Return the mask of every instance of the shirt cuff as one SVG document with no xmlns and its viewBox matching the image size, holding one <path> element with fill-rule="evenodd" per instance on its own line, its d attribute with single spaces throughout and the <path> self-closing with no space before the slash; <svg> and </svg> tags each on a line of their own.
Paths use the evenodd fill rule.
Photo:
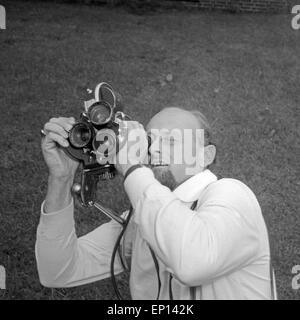
<svg viewBox="0 0 300 320">
<path fill-rule="evenodd" d="M 151 169 L 144 167 L 136 169 L 131 173 L 129 174 L 124 183 L 124 187 L 127 194 L 134 209 L 136 206 L 139 200 L 142 196 L 144 192 L 150 185 L 154 184 L 159 183 L 155 178 L 153 173 Z"/>
<path fill-rule="evenodd" d="M 74 228 L 75 225 L 74 220 L 74 203 L 73 198 L 71 202 L 66 208 L 55 212 L 49 213 L 44 213 L 44 208 L 45 200 L 41 206 L 41 212 L 40 221 L 37 232 L 39 236 L 50 238 L 55 238 L 68 235 Z"/>
</svg>

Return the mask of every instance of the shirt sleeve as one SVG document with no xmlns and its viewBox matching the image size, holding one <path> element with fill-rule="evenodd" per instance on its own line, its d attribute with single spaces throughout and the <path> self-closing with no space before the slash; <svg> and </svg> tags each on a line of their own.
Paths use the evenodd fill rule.
<svg viewBox="0 0 300 320">
<path fill-rule="evenodd" d="M 77 238 L 75 231 L 73 211 L 74 212 L 73 199 L 69 206 L 60 211 L 48 214 L 44 214 L 42 205 L 40 222 L 37 231 L 37 236 L 35 250 L 38 271 L 41 283 L 47 287 L 71 287 L 89 283 L 95 281 L 110 277 L 110 265 L 112 252 L 118 237 L 122 229 L 121 225 L 113 220 L 102 225 L 84 236 Z M 117 253 L 115 261 L 115 274 L 119 274 L 123 269 Z M 125 247 L 125 253 L 130 254 L 131 241 L 130 236 L 126 236 Z M 124 212 L 123 217 L 127 216 L 128 212 Z"/>
<path fill-rule="evenodd" d="M 167 270 L 175 275 L 178 280 L 189 286 L 198 286 L 246 265 L 256 258 L 259 245 L 258 233 L 252 207 L 246 193 L 237 185 L 233 183 L 226 184 L 220 183 L 214 183 L 215 187 L 210 187 L 205 197 L 205 201 L 200 206 L 197 211 L 192 211 L 187 204 L 182 202 L 166 187 L 160 184 L 155 178 L 151 170 L 146 168 L 142 168 L 134 171 L 125 181 L 125 188 L 135 210 L 135 221 L 139 226 L 144 239 L 148 242 L 162 262 L 167 266 Z"/>
</svg>

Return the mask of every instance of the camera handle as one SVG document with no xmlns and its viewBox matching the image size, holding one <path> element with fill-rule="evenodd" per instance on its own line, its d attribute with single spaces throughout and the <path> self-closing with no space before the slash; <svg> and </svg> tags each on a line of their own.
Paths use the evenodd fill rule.
<svg viewBox="0 0 300 320">
<path fill-rule="evenodd" d="M 124 235 L 125 231 L 127 227 L 133 211 L 132 206 L 126 219 L 121 218 L 117 213 L 112 210 L 105 207 L 100 202 L 92 201 L 92 200 L 88 202 L 88 206 L 93 206 L 101 212 L 113 220 L 117 222 L 122 225 L 122 230 L 119 235 L 115 244 L 111 258 L 110 269 L 111 276 L 113 287 L 117 296 L 118 300 L 123 300 L 123 299 L 118 289 L 115 277 L 114 270 L 114 263 L 117 251 L 119 254 L 122 266 L 125 270 L 129 270 L 129 269 L 124 253 L 124 248 L 121 247 L 121 241 Z M 72 187 L 72 193 L 76 195 L 76 196 L 80 198 L 82 204 L 83 204 L 82 195 L 82 186 L 78 183 L 74 183 Z"/>
<path fill-rule="evenodd" d="M 101 212 L 110 218 L 114 220 L 123 226 L 125 225 L 126 221 L 126 220 L 122 218 L 116 213 L 112 210 L 107 208 L 104 206 L 99 202 L 94 202 L 91 204 Z"/>
<path fill-rule="evenodd" d="M 123 226 L 125 225 L 126 221 L 126 220 L 122 218 L 114 211 L 105 207 L 101 202 L 94 201 L 90 199 L 91 200 L 87 200 L 87 199 L 83 197 L 83 192 L 82 187 L 83 186 L 78 183 L 74 183 L 72 187 L 72 193 L 76 195 L 80 200 L 83 205 L 92 207 L 92 206 L 99 210 L 100 212 L 104 214 L 108 217 L 114 220 Z M 82 184 L 85 185 L 85 181 L 83 176 L 83 180 Z M 96 179 L 95 181 L 94 179 L 93 183 L 97 183 Z M 83 202 L 85 201 L 89 201 L 87 203 Z"/>
</svg>

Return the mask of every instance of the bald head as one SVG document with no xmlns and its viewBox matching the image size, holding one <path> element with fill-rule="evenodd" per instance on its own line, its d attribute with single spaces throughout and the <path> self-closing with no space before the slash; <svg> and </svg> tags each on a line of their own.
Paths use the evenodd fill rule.
<svg viewBox="0 0 300 320">
<path fill-rule="evenodd" d="M 180 108 L 174 107 L 165 108 L 152 117 L 150 121 L 147 126 L 147 129 L 155 126 L 155 129 L 165 128 L 172 129 L 176 128 L 177 129 L 201 129 L 200 124 L 198 120 L 195 115 L 194 115 L 189 111 Z"/>
<path fill-rule="evenodd" d="M 146 127 L 148 132 L 152 129 L 169 129 L 167 130 L 177 129 L 181 130 L 188 129 L 204 129 L 204 138 L 205 146 L 209 141 L 211 128 L 207 119 L 201 112 L 197 110 L 193 110 L 189 111 L 178 107 L 168 107 L 163 109 L 159 112 L 153 116 Z"/>
</svg>

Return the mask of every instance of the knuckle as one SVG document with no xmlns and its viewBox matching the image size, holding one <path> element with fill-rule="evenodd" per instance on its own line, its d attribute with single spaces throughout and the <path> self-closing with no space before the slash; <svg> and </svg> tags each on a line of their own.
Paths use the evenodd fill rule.
<svg viewBox="0 0 300 320">
<path fill-rule="evenodd" d="M 66 121 L 66 118 L 60 117 L 58 117 L 56 121 L 58 125 L 63 126 L 63 125 Z"/>
<path fill-rule="evenodd" d="M 43 130 L 44 129 L 46 133 L 47 135 L 47 131 L 51 129 L 51 123 L 49 122 L 47 122 L 44 126 Z"/>
</svg>

